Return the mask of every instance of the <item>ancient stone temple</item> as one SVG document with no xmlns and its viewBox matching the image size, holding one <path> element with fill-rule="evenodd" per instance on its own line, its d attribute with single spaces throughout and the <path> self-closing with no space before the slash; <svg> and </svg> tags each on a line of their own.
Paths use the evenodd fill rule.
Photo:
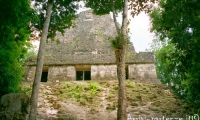
<svg viewBox="0 0 200 120">
<path fill-rule="evenodd" d="M 91 11 L 81 12 L 78 17 L 75 21 L 76 25 L 74 28 L 67 29 L 63 36 L 59 32 L 54 41 L 48 41 L 46 48 L 44 59 L 44 63 L 42 77 L 41 82 L 51 81 L 59 81 L 82 80 L 117 80 L 117 67 L 116 67 L 114 51 L 108 38 L 116 35 L 116 31 L 114 23 L 110 15 L 105 15 L 99 16 L 93 15 Z M 159 82 L 156 77 L 156 73 L 154 63 L 154 54 L 151 52 L 142 52 L 136 53 L 132 44 L 127 45 L 126 58 L 126 79 L 136 80 L 155 83 Z M 33 81 L 35 73 L 36 67 L 36 57 L 32 57 L 27 60 L 25 64 L 27 68 L 25 73 L 26 81 Z"/>
</svg>

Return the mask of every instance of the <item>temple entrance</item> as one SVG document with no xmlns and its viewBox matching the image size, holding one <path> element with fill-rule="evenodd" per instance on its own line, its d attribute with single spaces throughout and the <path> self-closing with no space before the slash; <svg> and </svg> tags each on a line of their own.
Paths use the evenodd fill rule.
<svg viewBox="0 0 200 120">
<path fill-rule="evenodd" d="M 128 65 L 125 66 L 125 71 L 126 79 L 129 79 L 129 74 Z"/>
<path fill-rule="evenodd" d="M 76 71 L 76 79 L 77 81 L 84 80 L 91 80 L 91 71 Z"/>
<path fill-rule="evenodd" d="M 48 68 L 49 67 L 45 66 L 44 65 L 41 78 L 41 82 L 47 82 L 48 78 Z"/>
<path fill-rule="evenodd" d="M 75 66 L 76 70 L 76 79 L 77 81 L 81 81 L 84 80 L 82 81 L 87 80 L 91 80 L 91 66 L 89 65 L 77 65 Z"/>
<path fill-rule="evenodd" d="M 48 74 L 48 72 L 44 71 L 46 72 L 42 72 L 41 82 L 47 82 Z"/>
</svg>

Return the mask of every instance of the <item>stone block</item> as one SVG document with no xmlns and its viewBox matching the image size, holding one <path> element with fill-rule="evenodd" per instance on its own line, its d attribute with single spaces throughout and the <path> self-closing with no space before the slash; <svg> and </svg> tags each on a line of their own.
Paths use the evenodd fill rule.
<svg viewBox="0 0 200 120">
<path fill-rule="evenodd" d="M 74 66 L 50 66 L 48 70 L 48 81 L 55 82 L 56 82 L 56 80 L 62 81 L 66 81 L 75 80 L 76 78 L 76 71 Z"/>
<path fill-rule="evenodd" d="M 133 79 L 140 80 L 144 82 L 146 81 L 144 80 L 149 81 L 154 81 L 154 83 L 157 79 L 156 73 L 155 66 L 154 64 L 135 64 L 127 66 L 130 68 L 128 68 L 129 70 L 129 79 Z"/>
<path fill-rule="evenodd" d="M 1 99 L 0 108 L 0 120 L 26 120 L 28 116 L 29 110 L 29 96 L 25 95 L 27 94 L 17 93 L 10 93 L 12 94 L 8 94 L 4 95 Z"/>
<path fill-rule="evenodd" d="M 91 68 L 91 79 L 94 80 L 117 80 L 117 66 L 115 65 L 92 65 Z"/>
</svg>

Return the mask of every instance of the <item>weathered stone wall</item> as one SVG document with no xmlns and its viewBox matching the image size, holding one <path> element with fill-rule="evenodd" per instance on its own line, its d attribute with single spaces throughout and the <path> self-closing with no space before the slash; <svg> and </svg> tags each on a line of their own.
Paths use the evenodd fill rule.
<svg viewBox="0 0 200 120">
<path fill-rule="evenodd" d="M 128 66 L 129 72 L 129 79 L 133 79 L 137 80 L 141 82 L 150 83 L 159 83 L 159 79 L 158 81 L 157 78 L 156 73 L 155 66 L 154 64 L 132 64 L 134 65 L 130 65 Z"/>
<path fill-rule="evenodd" d="M 113 48 L 111 46 L 111 42 L 109 38 L 117 35 L 114 22 L 111 18 L 110 14 L 99 16 L 92 14 L 92 10 L 87 10 L 89 11 L 84 11 L 80 13 L 75 21 L 76 25 L 74 28 L 66 29 L 63 35 L 61 33 L 57 33 L 55 37 L 56 40 L 59 40 L 59 44 L 55 41 L 48 40 L 48 41 L 45 47 L 44 65 L 48 66 L 53 65 L 81 65 L 79 64 L 96 65 L 115 64 L 116 60 L 115 61 L 115 56 Z M 126 49 L 125 58 L 127 64 L 141 64 L 154 63 L 155 61 L 153 52 L 142 52 L 136 53 L 133 45 L 129 44 Z M 25 65 L 36 65 L 37 56 L 34 56 L 27 59 Z"/>
<path fill-rule="evenodd" d="M 92 65 L 91 68 L 91 79 L 94 80 L 117 80 L 117 66 L 115 65 Z"/>
<path fill-rule="evenodd" d="M 76 80 L 76 71 L 74 66 L 50 66 L 48 69 L 48 81 L 50 81 L 54 82 L 58 80 L 61 81 Z"/>
<path fill-rule="evenodd" d="M 63 80 L 76 80 L 76 70 L 85 70 L 85 64 L 88 71 L 91 65 L 91 80 L 110 80 L 117 79 L 117 69 L 116 65 L 114 65 L 116 61 L 113 48 L 111 46 L 110 41 L 108 38 L 112 36 L 113 38 L 117 34 L 115 29 L 115 25 L 109 14 L 100 16 L 94 15 L 92 14 L 92 10 L 88 10 L 90 11 L 85 11 L 80 13 L 75 21 L 76 25 L 74 28 L 66 29 L 63 36 L 58 32 L 55 39 L 60 41 L 60 45 L 55 41 L 51 41 L 49 40 L 45 47 L 44 66 L 49 66 L 48 81 Z M 155 63 L 154 52 L 142 52 L 136 53 L 133 45 L 131 44 L 127 46 L 125 57 L 125 61 L 126 65 L 131 65 L 128 67 L 129 71 L 129 79 L 150 80 L 156 79 L 156 73 L 154 63 Z M 32 56 L 26 60 L 24 66 L 35 66 L 37 58 L 36 56 Z M 34 75 L 34 68 L 28 68 L 28 72 L 26 74 L 27 81 L 33 81 Z"/>
<path fill-rule="evenodd" d="M 56 48 L 48 48 L 53 51 L 52 54 L 47 54 L 49 55 L 44 56 L 44 65 L 48 66 L 51 65 L 76 65 L 85 64 L 89 65 L 98 64 L 100 65 L 105 64 L 115 64 L 116 60 L 115 59 L 114 51 L 109 47 L 111 47 L 110 44 L 100 45 L 99 46 L 99 47 L 102 46 L 100 53 L 98 49 L 91 51 L 91 53 L 83 52 L 79 52 L 81 51 L 71 54 L 63 52 L 68 50 L 64 48 L 68 48 L 68 45 L 63 43 L 58 45 L 57 46 L 55 42 L 51 44 L 55 44 Z M 127 47 L 126 56 L 126 64 L 145 64 L 150 63 L 154 64 L 155 62 L 154 53 L 152 52 L 144 52 L 134 53 L 131 47 Z M 24 65 L 31 66 L 32 64 L 32 66 L 36 65 L 37 56 L 33 56 L 29 58 L 28 58 L 25 63 Z M 98 46 L 93 46 L 93 48 L 96 48 Z M 110 49 L 110 52 L 109 50 L 107 51 L 104 49 Z M 56 55 L 57 55 L 60 54 L 59 56 L 53 56 Z M 86 45 L 85 48 L 88 48 Z"/>
<path fill-rule="evenodd" d="M 110 15 L 110 14 L 99 16 L 92 14 L 92 10 L 87 10 L 89 11 L 84 11 L 79 14 L 77 19 L 75 20 L 76 26 L 72 28 L 68 29 L 66 29 L 63 35 L 61 33 L 57 33 L 55 37 L 55 39 L 60 41 L 58 45 L 58 41 L 53 41 L 49 40 L 45 46 L 44 65 L 66 65 L 91 64 L 89 65 L 96 64 L 114 64 L 115 62 L 115 57 L 113 48 L 111 47 L 111 43 L 109 39 L 107 38 L 113 37 L 117 35 L 114 22 L 113 21 Z M 130 44 L 131 45 L 128 45 L 126 50 L 127 60 L 125 61 L 133 61 L 135 55 L 135 51 L 134 46 Z M 26 64 L 31 65 L 36 65 L 36 57 L 33 57 L 28 59 Z"/>
<path fill-rule="evenodd" d="M 67 66 L 63 65 L 65 66 L 48 66 L 48 78 L 47 82 L 66 81 L 76 80 L 76 70 L 86 70 L 86 68 L 88 69 L 87 71 L 91 70 L 91 80 L 117 80 L 117 66 L 115 65 L 73 65 Z M 128 79 L 131 79 L 139 81 L 137 82 L 152 83 L 160 83 L 160 82 L 157 78 L 156 73 L 155 66 L 152 62 L 152 64 L 148 63 L 150 64 L 128 64 Z M 34 81 L 34 77 L 36 68 L 35 66 L 27 66 L 26 72 L 24 76 L 25 77 L 25 81 Z"/>
<path fill-rule="evenodd" d="M 132 63 L 140 64 L 143 63 L 141 64 L 153 63 L 154 64 L 155 62 L 155 58 L 153 57 L 155 57 L 153 52 L 138 52 L 140 53 L 136 53 L 136 55 L 133 60 L 129 59 L 131 61 L 127 61 L 125 62 Z"/>
<path fill-rule="evenodd" d="M 26 66 L 26 70 L 24 74 L 25 81 L 28 82 L 34 81 L 35 74 L 36 68 L 36 66 Z"/>
</svg>

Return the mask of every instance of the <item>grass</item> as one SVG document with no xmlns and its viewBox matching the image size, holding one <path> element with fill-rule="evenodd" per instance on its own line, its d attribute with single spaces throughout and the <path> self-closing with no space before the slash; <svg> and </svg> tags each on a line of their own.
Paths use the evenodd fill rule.
<svg viewBox="0 0 200 120">
<path fill-rule="evenodd" d="M 135 87 L 135 83 L 134 83 L 130 81 L 126 81 L 126 87 L 130 88 L 134 88 Z"/>
<path fill-rule="evenodd" d="M 86 82 L 83 84 L 77 84 L 79 83 L 74 84 L 73 82 L 67 82 L 63 84 L 59 87 L 60 91 L 59 97 L 63 100 L 67 99 L 68 98 L 72 99 L 80 103 L 80 105 L 84 105 L 92 103 L 95 103 L 95 100 L 93 99 L 98 99 L 98 93 L 102 92 L 101 91 L 100 87 L 99 89 L 99 84 L 94 82 Z"/>
<path fill-rule="evenodd" d="M 32 91 L 32 87 L 30 83 L 28 82 L 24 82 L 23 84 L 22 82 L 21 88 L 21 92 L 26 94 L 30 96 Z"/>
</svg>

